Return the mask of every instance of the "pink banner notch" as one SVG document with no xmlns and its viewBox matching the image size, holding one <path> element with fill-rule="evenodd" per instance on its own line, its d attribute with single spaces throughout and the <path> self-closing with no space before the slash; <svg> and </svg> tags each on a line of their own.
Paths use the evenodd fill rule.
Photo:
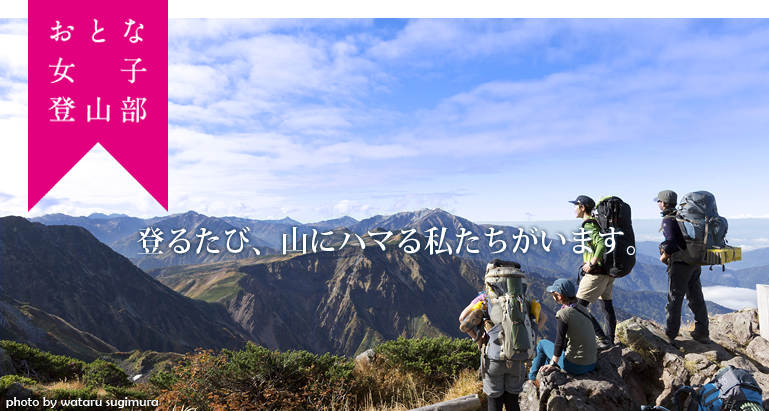
<svg viewBox="0 0 769 411">
<path fill-rule="evenodd" d="M 28 206 L 30 211 L 84 155 L 99 143 L 168 211 L 168 1 L 136 0 L 126 3 L 85 0 L 70 3 L 47 0 L 29 0 L 29 66 L 28 70 L 29 182 Z"/>
</svg>

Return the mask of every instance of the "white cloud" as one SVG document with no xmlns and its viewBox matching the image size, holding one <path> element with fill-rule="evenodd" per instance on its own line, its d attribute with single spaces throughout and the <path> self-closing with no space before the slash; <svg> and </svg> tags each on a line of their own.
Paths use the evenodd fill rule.
<svg viewBox="0 0 769 411">
<path fill-rule="evenodd" d="M 25 80 L 27 76 L 28 46 L 26 32 L 20 34 L 16 29 L 4 30 L 9 25 L 0 25 L 0 44 L 2 44 L 2 48 L 0 48 L 0 77 L 11 77 Z M 12 24 L 13 27 L 19 24 Z"/>
<path fill-rule="evenodd" d="M 348 215 L 352 214 L 361 215 L 370 215 L 374 207 L 369 204 L 362 204 L 356 201 L 342 200 L 335 205 L 333 209 L 336 213 L 341 214 Z"/>
<path fill-rule="evenodd" d="M 703 287 L 703 293 L 706 300 L 711 301 L 728 308 L 739 310 L 748 307 L 757 307 L 757 291 L 753 289 L 719 286 L 715 286 L 711 287 Z"/>
</svg>

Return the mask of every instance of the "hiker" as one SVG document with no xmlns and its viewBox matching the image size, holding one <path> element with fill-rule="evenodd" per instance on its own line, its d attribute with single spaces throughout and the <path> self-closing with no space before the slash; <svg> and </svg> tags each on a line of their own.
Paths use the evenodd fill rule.
<svg viewBox="0 0 769 411">
<path fill-rule="evenodd" d="M 591 316 L 594 332 L 598 339 L 598 348 L 603 349 L 609 348 L 613 344 L 616 326 L 616 317 L 612 301 L 614 278 L 604 271 L 603 258 L 606 247 L 598 222 L 590 216 L 595 207 L 595 203 L 592 198 L 581 194 L 573 201 L 568 201 L 575 205 L 574 209 L 575 217 L 583 220 L 582 227 L 586 233 L 590 231 L 589 238 L 583 253 L 583 262 L 581 270 L 585 275 L 579 282 L 579 288 L 576 297 L 581 305 L 585 307 L 599 300 L 599 305 L 606 314 L 607 332 L 603 330 L 596 320 Z"/>
<path fill-rule="evenodd" d="M 528 378 L 535 381 L 540 368 L 544 373 L 556 368 L 560 368 L 569 373 L 577 375 L 585 374 L 595 369 L 597 354 L 596 338 L 590 316 L 586 307 L 578 303 L 576 295 L 576 288 L 570 280 L 561 277 L 546 289 L 551 292 L 556 302 L 563 307 L 556 313 L 557 325 L 556 343 L 545 340 L 541 340 L 537 345 L 536 356 L 533 361 Z"/>
<path fill-rule="evenodd" d="M 668 266 L 669 284 L 667 302 L 665 309 L 666 322 L 665 327 L 665 334 L 672 343 L 678 334 L 680 328 L 682 307 L 684 296 L 687 300 L 689 307 L 694 315 L 695 321 L 694 329 L 690 334 L 693 339 L 702 343 L 709 343 L 709 319 L 700 281 L 701 271 L 701 265 L 691 265 L 674 257 L 674 253 L 688 249 L 687 245 L 680 227 L 676 219 L 677 194 L 671 190 L 662 190 L 654 200 L 658 204 L 663 218 L 661 230 L 665 239 L 660 245 L 660 261 Z"/>
<path fill-rule="evenodd" d="M 485 279 L 486 290 L 477 296 L 463 311 L 459 318 L 461 324 L 459 329 L 469 334 L 477 341 L 481 350 L 481 369 L 484 391 L 488 397 L 488 410 L 493 411 L 520 411 L 518 400 L 525 381 L 525 363 L 533 358 L 537 334 L 547 320 L 546 314 L 540 311 L 540 304 L 527 293 L 528 284 L 518 263 L 494 259 L 487 267 Z M 486 335 L 483 339 L 476 335 L 476 326 L 480 326 L 478 332 Z M 515 316 L 518 320 L 512 321 L 511 316 Z"/>
</svg>

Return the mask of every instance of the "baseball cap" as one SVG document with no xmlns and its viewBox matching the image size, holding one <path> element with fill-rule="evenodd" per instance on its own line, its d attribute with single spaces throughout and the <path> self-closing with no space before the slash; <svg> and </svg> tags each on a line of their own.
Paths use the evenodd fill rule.
<svg viewBox="0 0 769 411">
<path fill-rule="evenodd" d="M 561 294 L 567 297 L 571 298 L 576 296 L 576 288 L 574 284 L 569 280 L 565 278 L 560 278 L 555 281 L 551 286 L 547 287 L 546 291 L 553 293 L 553 292 Z"/>
<path fill-rule="evenodd" d="M 654 202 L 662 201 L 667 204 L 671 204 L 675 205 L 677 202 L 677 195 L 674 191 L 670 190 L 663 190 L 658 193 L 657 197 L 654 198 Z"/>
<path fill-rule="evenodd" d="M 573 201 L 569 201 L 570 203 L 579 205 L 583 205 L 591 209 L 595 207 L 595 203 L 593 199 L 585 195 L 580 195 Z"/>
</svg>

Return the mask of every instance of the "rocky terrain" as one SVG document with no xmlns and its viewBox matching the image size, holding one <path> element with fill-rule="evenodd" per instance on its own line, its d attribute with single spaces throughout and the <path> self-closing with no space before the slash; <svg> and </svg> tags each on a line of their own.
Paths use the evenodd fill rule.
<svg viewBox="0 0 769 411">
<path fill-rule="evenodd" d="M 538 374 L 539 387 L 527 381 L 521 396 L 521 409 L 535 411 L 614 411 L 639 410 L 641 405 L 658 405 L 673 410 L 672 398 L 677 389 L 685 385 L 705 384 L 710 381 L 721 367 L 731 365 L 751 371 L 764 391 L 764 408 L 769 410 L 769 342 L 759 335 L 757 309 L 746 309 L 738 312 L 712 316 L 710 320 L 711 344 L 702 344 L 681 335 L 671 343 L 664 340 L 662 331 L 655 323 L 635 317 L 618 324 L 617 337 L 619 344 L 599 354 L 596 371 L 580 376 L 572 376 L 560 370 Z"/>
</svg>

